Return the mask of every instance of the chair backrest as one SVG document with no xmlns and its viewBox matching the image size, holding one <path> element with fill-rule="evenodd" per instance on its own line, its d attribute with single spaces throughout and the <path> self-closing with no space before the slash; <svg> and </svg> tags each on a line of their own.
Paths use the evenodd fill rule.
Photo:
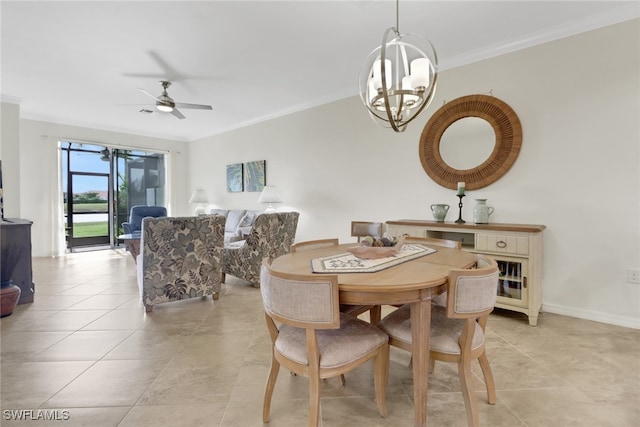
<svg viewBox="0 0 640 427">
<path fill-rule="evenodd" d="M 224 236 L 224 217 L 219 215 L 209 216 L 144 218 L 142 222 L 141 250 L 138 263 L 140 291 L 145 304 L 154 304 L 193 297 L 212 294 L 214 290 L 218 292 L 221 285 L 222 268 L 221 267 Z"/>
<path fill-rule="evenodd" d="M 409 236 L 405 236 L 404 241 L 406 243 L 421 243 L 427 245 L 431 244 L 443 247 L 458 249 L 462 249 L 462 243 L 458 241 L 452 240 L 443 239 L 426 237 L 426 238 L 417 237 Z"/>
<path fill-rule="evenodd" d="M 477 262 L 476 268 L 472 269 L 459 269 L 451 270 L 448 277 L 447 308 L 447 316 L 453 318 L 478 318 L 482 316 L 487 316 L 493 309 L 495 305 L 497 296 L 498 274 L 498 267 L 495 260 L 484 255 L 476 254 Z"/>
<path fill-rule="evenodd" d="M 328 239 L 311 240 L 307 241 L 299 242 L 294 243 L 291 247 L 291 251 L 292 253 L 301 251 L 306 250 L 310 250 L 325 247 L 339 246 L 339 238 L 330 238 Z"/>
<path fill-rule="evenodd" d="M 299 216 L 299 212 L 276 212 L 274 213 L 263 213 L 257 216 L 250 233 L 246 240 L 245 246 L 260 255 L 260 262 L 262 258 L 269 257 L 274 259 L 282 255 L 290 253 L 291 246 L 294 242 Z"/>
<path fill-rule="evenodd" d="M 137 205 L 131 207 L 130 212 L 129 221 L 131 232 L 141 230 L 142 224 L 142 220 L 147 217 L 157 218 L 160 217 L 167 217 L 167 209 L 162 206 L 153 206 Z"/>
<path fill-rule="evenodd" d="M 260 289 L 266 314 L 278 322 L 306 329 L 338 329 L 340 325 L 339 298 L 337 275 L 294 275 L 282 273 L 271 270 L 270 265 L 270 258 L 263 259 L 260 281 Z"/>
<path fill-rule="evenodd" d="M 377 238 L 381 238 L 383 231 L 383 226 L 382 222 L 356 221 L 351 221 L 351 236 L 357 237 L 359 242 L 363 237 L 370 236 Z"/>
</svg>

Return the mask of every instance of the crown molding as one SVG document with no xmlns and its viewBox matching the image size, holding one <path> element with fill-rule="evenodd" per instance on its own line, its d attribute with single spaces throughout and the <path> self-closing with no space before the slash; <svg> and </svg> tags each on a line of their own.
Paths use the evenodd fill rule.
<svg viewBox="0 0 640 427">
<path fill-rule="evenodd" d="M 573 36 L 582 33 L 631 20 L 640 18 L 640 3 L 628 2 L 628 4 L 605 13 L 548 28 L 543 31 L 532 33 L 526 36 L 506 41 L 489 47 L 467 52 L 441 61 L 438 68 L 441 71 L 458 67 L 535 46 Z"/>
</svg>

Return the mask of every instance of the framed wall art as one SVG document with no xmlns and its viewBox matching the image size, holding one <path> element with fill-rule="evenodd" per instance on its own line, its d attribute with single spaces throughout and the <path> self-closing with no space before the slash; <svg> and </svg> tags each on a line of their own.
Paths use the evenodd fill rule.
<svg viewBox="0 0 640 427">
<path fill-rule="evenodd" d="M 226 169 L 227 179 L 227 192 L 243 192 L 243 163 L 238 163 L 234 164 L 227 165 L 227 171 Z"/>
<path fill-rule="evenodd" d="M 247 192 L 258 192 L 262 191 L 266 183 L 266 160 L 259 161 L 255 161 L 244 163 L 244 187 Z"/>
</svg>

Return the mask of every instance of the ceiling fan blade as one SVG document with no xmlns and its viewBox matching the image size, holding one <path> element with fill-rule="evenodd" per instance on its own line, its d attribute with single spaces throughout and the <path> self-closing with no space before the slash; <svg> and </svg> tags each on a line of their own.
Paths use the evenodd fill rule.
<svg viewBox="0 0 640 427">
<path fill-rule="evenodd" d="M 170 113 L 179 119 L 185 119 L 185 116 L 179 111 L 175 108 Z"/>
<path fill-rule="evenodd" d="M 144 89 L 140 88 L 137 88 L 140 92 L 154 99 L 155 100 L 161 100 Z"/>
<path fill-rule="evenodd" d="M 176 108 L 177 107 L 191 109 L 193 109 L 212 110 L 212 107 L 209 105 L 196 104 L 182 103 L 175 103 Z"/>
</svg>

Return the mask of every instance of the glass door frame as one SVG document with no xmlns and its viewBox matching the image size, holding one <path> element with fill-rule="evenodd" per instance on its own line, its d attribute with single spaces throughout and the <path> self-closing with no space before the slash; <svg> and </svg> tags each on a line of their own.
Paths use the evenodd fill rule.
<svg viewBox="0 0 640 427">
<path fill-rule="evenodd" d="M 110 198 L 111 200 L 111 192 L 108 187 L 111 187 L 111 173 L 83 172 L 76 172 L 68 171 L 67 199 L 67 222 L 65 228 L 67 232 L 67 244 L 70 251 L 75 247 L 82 246 L 112 245 L 113 242 L 112 235 L 109 231 L 111 228 L 112 219 Z M 102 177 L 106 179 L 108 189 L 107 212 L 99 211 L 75 212 L 73 198 L 73 181 L 75 176 L 81 176 Z M 84 237 L 74 237 L 74 215 L 82 215 L 85 214 L 107 214 L 107 235 Z"/>
</svg>

